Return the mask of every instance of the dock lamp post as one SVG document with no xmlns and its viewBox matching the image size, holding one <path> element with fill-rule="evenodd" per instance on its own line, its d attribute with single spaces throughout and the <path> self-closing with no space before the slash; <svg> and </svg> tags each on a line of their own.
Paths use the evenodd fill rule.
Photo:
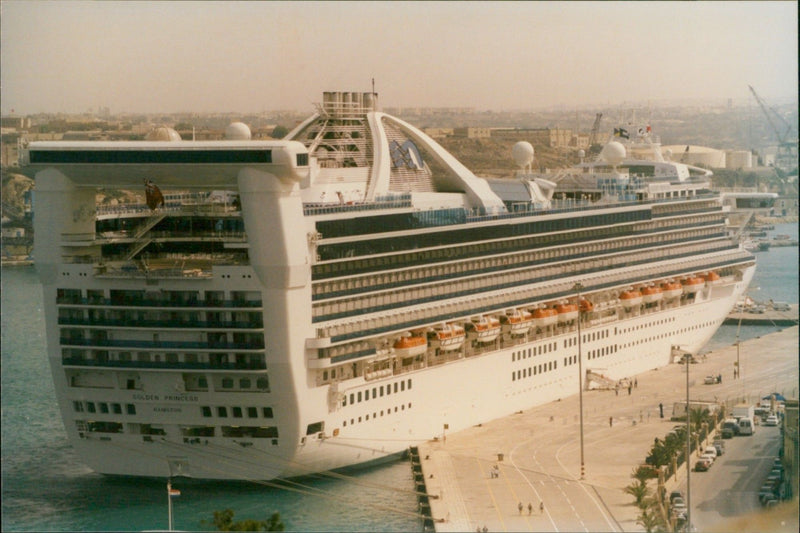
<svg viewBox="0 0 800 533">
<path fill-rule="evenodd" d="M 687 498 L 686 502 L 687 506 L 687 520 L 686 531 L 691 531 L 691 500 L 690 477 L 691 468 L 690 463 L 690 441 L 691 437 L 690 418 L 689 383 L 689 367 L 691 363 L 692 355 L 684 351 L 682 359 L 686 367 L 686 451 L 685 458 L 686 462 L 687 484 Z"/>
<path fill-rule="evenodd" d="M 583 397 L 582 393 L 583 387 L 582 357 L 581 350 L 581 322 L 582 318 L 580 310 L 580 291 L 585 287 L 578 281 L 573 287 L 577 295 L 577 304 L 579 309 L 577 334 L 578 338 L 578 359 L 579 381 L 579 399 L 580 421 L 580 454 L 581 472 L 580 479 L 584 481 L 585 477 L 584 444 L 583 411 Z"/>
</svg>

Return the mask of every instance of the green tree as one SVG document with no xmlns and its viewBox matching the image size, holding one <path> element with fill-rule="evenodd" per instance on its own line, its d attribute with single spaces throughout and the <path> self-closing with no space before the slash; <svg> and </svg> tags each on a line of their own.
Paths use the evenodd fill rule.
<svg viewBox="0 0 800 533">
<path fill-rule="evenodd" d="M 624 490 L 626 493 L 632 495 L 635 499 L 635 504 L 641 508 L 644 501 L 648 494 L 648 490 L 646 482 L 640 480 L 625 487 Z"/>
<path fill-rule="evenodd" d="M 268 520 L 258 521 L 260 520 L 247 519 L 234 522 L 234 511 L 231 509 L 225 509 L 221 511 L 214 511 L 211 524 L 219 531 L 284 531 L 285 526 L 281 520 L 278 512 L 273 513 Z M 203 524 L 209 524 L 204 519 Z"/>
<path fill-rule="evenodd" d="M 647 533 L 651 533 L 662 530 L 661 525 L 662 525 L 662 521 L 655 510 L 651 508 L 644 508 L 637 518 L 636 523 L 644 528 Z"/>
<path fill-rule="evenodd" d="M 287 135 L 289 131 L 287 127 L 281 125 L 277 125 L 273 130 L 270 136 L 276 139 L 281 139 Z"/>
</svg>

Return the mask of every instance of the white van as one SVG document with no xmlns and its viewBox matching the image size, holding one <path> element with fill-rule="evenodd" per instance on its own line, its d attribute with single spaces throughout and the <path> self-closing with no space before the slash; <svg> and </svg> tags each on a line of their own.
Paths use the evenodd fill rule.
<svg viewBox="0 0 800 533">
<path fill-rule="evenodd" d="M 739 419 L 739 435 L 753 435 L 755 430 L 753 421 L 752 419 L 743 417 Z"/>
</svg>

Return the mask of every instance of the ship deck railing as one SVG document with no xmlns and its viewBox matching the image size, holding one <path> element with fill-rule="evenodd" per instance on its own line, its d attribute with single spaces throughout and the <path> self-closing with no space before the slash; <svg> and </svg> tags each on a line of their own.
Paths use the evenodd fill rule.
<svg viewBox="0 0 800 533">
<path fill-rule="evenodd" d="M 125 361 L 106 359 L 75 357 L 65 357 L 62 357 L 62 366 L 82 366 L 124 368 L 136 368 L 182 370 L 201 370 L 248 371 L 267 370 L 266 362 L 256 363 L 232 363 L 220 362 L 210 363 L 198 362 L 194 363 L 192 362 L 142 361 Z M 206 389 L 194 389 L 197 390 L 208 390 Z"/>
<path fill-rule="evenodd" d="M 264 347 L 263 340 L 259 342 L 254 341 L 244 342 L 225 342 L 217 341 L 213 342 L 203 341 L 196 342 L 192 341 L 157 341 L 96 339 L 61 337 L 59 341 L 62 347 L 92 347 L 101 349 L 106 348 L 132 348 L 162 350 L 214 350 L 243 352 L 248 351 L 263 351 Z"/>
<path fill-rule="evenodd" d="M 437 294 L 431 294 L 431 290 L 418 289 L 419 297 L 406 299 L 402 303 L 407 306 L 420 305 L 437 301 L 467 297 L 493 291 L 512 289 L 520 285 L 520 279 L 513 279 L 505 283 L 498 283 L 488 286 L 484 286 L 458 291 L 447 291 Z M 348 309 L 343 311 L 314 316 L 312 322 L 321 322 L 345 318 L 360 314 L 377 313 L 397 308 L 397 303 L 391 301 L 381 305 Z M 667 257 L 666 253 L 652 253 L 639 256 L 634 260 L 615 263 L 612 268 L 618 269 L 652 263 L 653 258 L 663 259 Z M 525 284 L 541 283 L 564 278 L 564 272 L 553 272 L 555 273 L 533 276 L 524 280 Z M 599 264 L 590 268 L 573 269 L 569 274 L 574 275 L 588 275 L 608 271 L 608 265 Z M 697 251 L 690 251 L 685 253 L 669 255 L 669 259 L 677 259 L 695 256 Z M 721 252 L 737 249 L 736 245 L 723 245 L 714 251 Z M 667 276 L 679 274 L 668 273 Z M 330 306 L 336 305 L 335 300 Z"/>
<path fill-rule="evenodd" d="M 415 314 L 418 318 L 403 321 L 401 316 L 372 319 L 361 325 L 358 321 L 318 328 L 318 336 L 331 339 L 332 344 L 401 331 L 417 329 L 432 324 L 462 319 L 473 315 L 499 312 L 504 309 L 529 305 L 534 301 L 553 300 L 572 297 L 575 293 L 571 283 L 563 283 L 556 286 L 540 287 L 487 297 L 484 290 L 477 290 L 463 296 L 476 296 L 472 300 L 446 306 L 447 310 L 440 304 L 419 310 Z M 626 272 L 615 275 L 602 275 L 600 270 L 593 279 L 582 279 L 586 292 L 618 287 L 622 283 L 631 285 L 650 281 L 654 278 L 680 277 L 701 270 L 719 269 L 753 261 L 751 254 L 738 254 L 734 257 L 728 257 L 724 259 L 717 257 L 688 261 L 665 268 L 651 267 L 636 273 Z M 398 309 L 396 304 L 387 309 Z"/>
</svg>

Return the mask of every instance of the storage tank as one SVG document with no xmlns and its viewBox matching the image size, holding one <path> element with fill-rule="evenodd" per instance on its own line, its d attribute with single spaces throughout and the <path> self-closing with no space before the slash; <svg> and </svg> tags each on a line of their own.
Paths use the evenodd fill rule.
<svg viewBox="0 0 800 533">
<path fill-rule="evenodd" d="M 743 169 L 752 168 L 752 153 L 747 150 L 737 150 L 735 151 L 730 151 L 726 152 L 726 168 L 731 169 Z"/>
</svg>

